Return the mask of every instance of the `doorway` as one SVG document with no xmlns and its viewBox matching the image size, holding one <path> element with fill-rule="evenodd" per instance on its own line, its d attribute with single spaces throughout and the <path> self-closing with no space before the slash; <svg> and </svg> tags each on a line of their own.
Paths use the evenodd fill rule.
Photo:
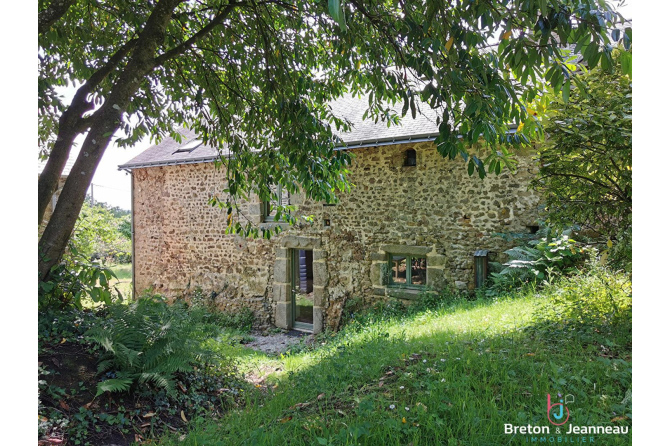
<svg viewBox="0 0 670 446">
<path fill-rule="evenodd" d="M 293 329 L 313 332 L 314 324 L 314 290 L 313 283 L 314 279 L 313 270 L 313 251 L 305 249 L 291 249 L 291 300 Z"/>
</svg>

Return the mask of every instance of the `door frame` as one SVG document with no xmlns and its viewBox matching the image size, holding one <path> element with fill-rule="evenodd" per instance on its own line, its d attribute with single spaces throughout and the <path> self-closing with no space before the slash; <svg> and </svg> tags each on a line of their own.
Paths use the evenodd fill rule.
<svg viewBox="0 0 670 446">
<path fill-rule="evenodd" d="M 291 327 L 299 331 L 314 332 L 314 301 L 312 304 L 312 323 L 296 321 L 296 289 L 300 287 L 299 266 L 299 253 L 301 250 L 306 251 L 312 251 L 312 264 L 313 262 L 313 250 L 304 248 L 289 248 L 290 266 L 291 302 Z"/>
<path fill-rule="evenodd" d="M 293 325 L 292 280 L 292 258 L 291 249 L 298 249 L 311 250 L 313 255 L 313 286 L 314 300 L 312 333 L 320 333 L 324 327 L 325 310 L 327 306 L 327 288 L 329 277 L 327 263 L 327 252 L 323 249 L 320 238 L 287 235 L 283 236 L 276 249 L 272 290 L 274 305 L 274 322 L 277 327 L 285 329 L 298 328 Z"/>
</svg>

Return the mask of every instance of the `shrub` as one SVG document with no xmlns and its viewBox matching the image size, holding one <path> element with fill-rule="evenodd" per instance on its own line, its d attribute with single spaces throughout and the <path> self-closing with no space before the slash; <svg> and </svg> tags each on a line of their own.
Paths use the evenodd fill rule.
<svg viewBox="0 0 670 446">
<path fill-rule="evenodd" d="M 531 240 L 527 242 L 526 246 L 518 246 L 504 252 L 511 259 L 503 265 L 499 272 L 491 272 L 491 279 L 492 284 L 490 288 L 491 293 L 506 292 L 529 283 L 533 284 L 551 281 L 554 275 L 560 273 L 565 274 L 575 271 L 575 266 L 583 259 L 584 249 L 580 247 L 578 243 L 570 237 L 572 230 L 567 230 L 554 238 L 546 227 L 539 239 Z"/>
<path fill-rule="evenodd" d="M 549 297 L 549 301 L 543 309 L 545 316 L 551 319 L 582 324 L 598 326 L 603 325 L 614 325 L 630 322 L 632 313 L 632 282 L 630 276 L 621 272 L 615 272 L 594 262 L 589 267 L 570 278 L 563 278 L 548 286 L 544 291 Z"/>
<path fill-rule="evenodd" d="M 538 177 L 532 182 L 532 186 L 543 193 L 546 199 L 547 220 L 553 225 L 566 225 L 577 224 L 593 233 L 601 246 L 608 242 L 622 247 L 610 252 L 610 258 L 621 267 L 630 267 L 630 243 L 632 219 L 632 78 L 624 67 L 624 61 L 630 62 L 631 53 L 615 50 L 611 69 L 596 68 L 574 78 L 578 87 L 569 91 L 570 100 L 555 94 L 545 95 L 543 100 L 547 102 L 547 112 L 544 121 L 547 138 L 539 149 L 540 160 Z"/>
<path fill-rule="evenodd" d="M 52 269 L 48 281 L 39 281 L 38 292 L 38 304 L 41 311 L 47 308 L 58 309 L 65 309 L 71 307 L 82 309 L 82 299 L 88 297 L 95 303 L 111 304 L 115 298 L 121 299 L 121 293 L 115 288 L 110 285 L 111 278 L 117 279 L 113 271 L 97 262 L 91 261 L 86 257 L 79 254 L 75 247 L 71 244 L 69 252 L 62 261 Z"/>
<path fill-rule="evenodd" d="M 205 322 L 206 312 L 199 309 L 187 309 L 185 304 L 178 302 L 170 306 L 159 296 L 147 296 L 127 306 L 117 305 L 109 307 L 109 317 L 104 323 L 89 330 L 87 336 L 106 351 L 98 364 L 98 373 L 106 373 L 107 379 L 98 384 L 98 395 L 103 393 L 129 390 L 133 384 L 151 383 L 173 394 L 173 377 L 174 373 L 191 371 L 193 362 L 206 362 L 214 353 L 204 345 L 206 340 L 216 335 L 217 331 L 214 326 Z"/>
<path fill-rule="evenodd" d="M 241 331 L 248 334 L 252 329 L 255 322 L 255 314 L 251 309 L 244 307 L 236 311 L 226 312 L 221 311 L 216 305 L 215 300 L 216 294 L 212 293 L 210 296 L 206 296 L 201 287 L 197 287 L 193 293 L 190 300 L 190 307 L 204 312 L 205 321 L 214 324 L 218 327 Z"/>
<path fill-rule="evenodd" d="M 255 321 L 255 317 L 254 312 L 250 309 L 245 307 L 240 310 L 228 313 L 217 311 L 211 321 L 216 321 L 217 325 L 224 328 L 228 328 L 238 330 L 246 333 L 250 332 Z"/>
</svg>

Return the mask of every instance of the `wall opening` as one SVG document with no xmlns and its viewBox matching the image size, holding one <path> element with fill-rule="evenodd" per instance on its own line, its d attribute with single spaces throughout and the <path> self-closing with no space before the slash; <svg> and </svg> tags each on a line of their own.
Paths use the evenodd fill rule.
<svg viewBox="0 0 670 446">
<path fill-rule="evenodd" d="M 414 149 L 409 149 L 405 151 L 404 158 L 404 166 L 409 167 L 414 167 L 417 165 L 416 152 Z"/>
<path fill-rule="evenodd" d="M 313 325 L 314 321 L 313 312 L 314 305 L 313 268 L 313 251 L 302 249 L 291 249 L 292 256 L 291 279 L 291 294 L 293 327 L 300 330 L 313 331 Z"/>
<path fill-rule="evenodd" d="M 275 323 L 278 327 L 286 329 L 294 329 L 318 333 L 322 331 L 324 322 L 324 310 L 327 305 L 326 290 L 328 279 L 326 255 L 318 238 L 294 236 L 288 235 L 282 239 L 281 246 L 277 248 L 277 254 L 275 261 L 273 288 L 273 295 L 276 303 L 275 312 Z"/>
</svg>

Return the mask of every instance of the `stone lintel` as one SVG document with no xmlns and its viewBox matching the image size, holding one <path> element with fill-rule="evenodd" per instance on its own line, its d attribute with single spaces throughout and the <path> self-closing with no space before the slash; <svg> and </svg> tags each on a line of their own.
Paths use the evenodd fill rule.
<svg viewBox="0 0 670 446">
<path fill-rule="evenodd" d="M 387 287 L 386 290 L 388 296 L 397 298 L 402 299 L 410 300 L 414 300 L 418 298 L 420 294 L 428 292 L 424 289 L 401 288 Z"/>
<path fill-rule="evenodd" d="M 387 254 L 385 253 L 372 252 L 371 257 L 372 262 L 383 262 L 387 261 Z"/>
<path fill-rule="evenodd" d="M 283 238 L 281 242 L 281 246 L 289 248 L 300 249 L 315 249 L 321 247 L 321 241 L 319 238 L 298 236 L 292 235 L 288 235 Z"/>
<path fill-rule="evenodd" d="M 387 245 L 383 245 L 379 248 L 383 250 L 383 251 L 391 253 L 416 255 L 420 255 L 424 256 L 431 252 L 434 248 L 430 247 L 410 245 L 401 245 L 389 244 Z"/>
<path fill-rule="evenodd" d="M 289 230 L 290 226 L 288 223 L 282 222 L 261 222 L 259 225 L 259 229 L 275 230 L 273 229 L 276 227 L 280 227 L 282 232 L 285 232 Z M 273 234 L 273 237 L 276 237 L 278 235 Z"/>
</svg>

